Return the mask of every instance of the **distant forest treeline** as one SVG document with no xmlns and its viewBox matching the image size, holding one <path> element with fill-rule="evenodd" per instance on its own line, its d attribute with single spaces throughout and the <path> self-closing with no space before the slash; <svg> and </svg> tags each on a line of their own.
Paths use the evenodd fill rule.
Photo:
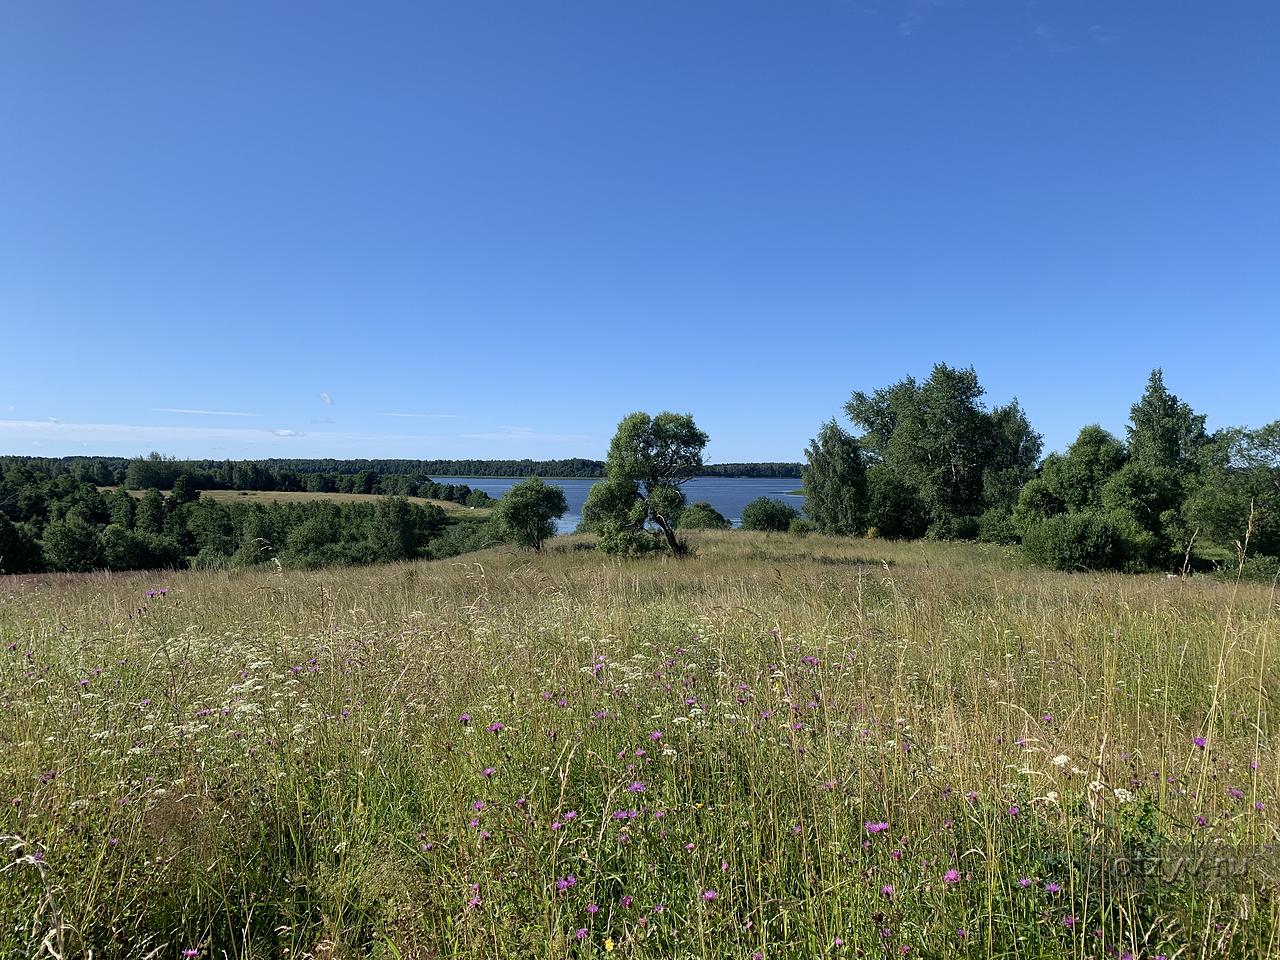
<svg viewBox="0 0 1280 960">
<path fill-rule="evenodd" d="M 587 460 L 529 461 L 277 460 L 252 461 L 174 460 L 154 453 L 146 457 L 0 457 L 0 573 L 243 566 L 278 560 L 286 566 L 305 567 L 447 557 L 489 546 L 504 538 L 501 529 L 488 521 L 488 511 L 446 513 L 438 505 L 413 503 L 410 497 L 457 503 L 468 508 L 489 508 L 496 502 L 487 493 L 447 479 L 470 472 L 495 476 L 598 476 L 604 464 Z M 201 492 L 218 490 L 375 495 L 384 499 L 372 502 L 339 502 L 323 499 L 294 503 L 242 502 L 200 496 Z M 742 464 L 707 467 L 707 475 L 798 477 L 799 464 Z"/>
<path fill-rule="evenodd" d="M 104 491 L 91 479 L 10 462 L 0 476 L 0 573 L 246 566 L 278 560 L 286 566 L 311 567 L 333 564 L 359 564 L 451 556 L 496 543 L 484 511 L 448 513 L 436 504 L 420 504 L 399 495 L 352 502 L 317 499 L 283 503 L 205 497 L 181 475 L 167 497 L 152 487 L 140 499 L 122 487 Z M 470 506 L 493 503 L 485 494 L 459 486 Z"/>
<path fill-rule="evenodd" d="M 579 458 L 555 460 L 458 460 L 355 459 L 178 460 L 153 453 L 147 457 L 72 456 L 57 458 L 14 456 L 0 457 L 0 473 L 14 466 L 24 466 L 50 476 L 68 474 L 100 486 L 123 486 L 133 490 L 170 489 L 179 476 L 186 475 L 195 489 L 369 493 L 393 495 L 419 495 L 409 487 L 441 477 L 485 477 L 604 478 L 605 462 Z M 803 464 L 795 462 L 704 464 L 701 476 L 800 479 Z"/>
</svg>

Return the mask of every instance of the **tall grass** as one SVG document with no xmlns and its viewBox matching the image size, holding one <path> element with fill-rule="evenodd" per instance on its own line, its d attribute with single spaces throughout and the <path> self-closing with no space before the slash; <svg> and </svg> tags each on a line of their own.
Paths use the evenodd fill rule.
<svg viewBox="0 0 1280 960">
<path fill-rule="evenodd" d="M 561 539 L 542 558 L 497 551 L 449 562 L 307 573 L 249 571 L 0 580 L 0 835 L 0 955 L 76 957 L 647 957 L 1261 957 L 1280 951 L 1275 894 L 1278 777 L 1274 722 L 1276 595 L 1265 588 L 1153 577 L 1061 575 L 1022 569 L 1001 549 L 730 533 L 699 535 L 693 559 L 614 562 Z"/>
</svg>

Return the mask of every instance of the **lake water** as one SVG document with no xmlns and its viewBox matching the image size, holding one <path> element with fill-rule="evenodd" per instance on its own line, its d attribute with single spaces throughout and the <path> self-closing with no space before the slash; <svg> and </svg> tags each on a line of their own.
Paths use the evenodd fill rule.
<svg viewBox="0 0 1280 960">
<path fill-rule="evenodd" d="M 704 477 L 691 479 L 683 487 L 688 503 L 706 501 L 737 526 L 740 522 L 742 509 L 751 501 L 761 496 L 777 499 L 803 511 L 804 497 L 788 492 L 800 488 L 801 482 L 799 478 L 736 478 Z M 561 533 L 573 532 L 581 518 L 581 511 L 589 490 L 599 480 L 595 478 L 547 478 L 547 482 L 563 488 L 569 510 L 557 525 Z M 438 482 L 466 484 L 472 488 L 482 490 L 496 499 L 524 478 L 432 477 Z"/>
</svg>

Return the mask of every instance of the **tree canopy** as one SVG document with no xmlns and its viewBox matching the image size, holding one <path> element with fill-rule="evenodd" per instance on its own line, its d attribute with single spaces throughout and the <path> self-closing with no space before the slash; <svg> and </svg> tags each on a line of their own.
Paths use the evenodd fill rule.
<svg viewBox="0 0 1280 960">
<path fill-rule="evenodd" d="M 984 393 L 973 368 L 957 369 L 938 363 L 922 384 L 910 377 L 869 394 L 857 390 L 845 407 L 850 420 L 864 431 L 856 440 L 870 462 L 886 469 L 893 479 L 880 478 L 873 484 L 869 522 L 878 529 L 914 532 L 916 516 L 923 514 L 929 536 L 945 538 L 975 534 L 979 517 L 989 509 L 1011 510 L 1022 485 L 1033 476 L 1043 444 L 1015 400 L 989 411 L 980 401 Z"/>
<path fill-rule="evenodd" d="M 856 534 L 864 532 L 867 526 L 868 496 L 866 469 L 859 443 L 831 419 L 822 425 L 817 437 L 811 441 L 806 452 L 807 463 L 803 475 L 806 514 L 819 532 L 831 534 Z"/>
<path fill-rule="evenodd" d="M 605 481 L 592 487 L 583 510 L 583 528 L 599 534 L 601 548 L 608 552 L 633 553 L 661 547 L 678 556 L 687 549 L 676 535 L 676 525 L 686 501 L 681 486 L 703 470 L 702 453 L 709 437 L 697 427 L 691 415 L 666 412 L 653 416 L 639 411 L 622 419 L 608 450 Z"/>
<path fill-rule="evenodd" d="M 499 501 L 493 512 L 493 517 L 501 536 L 511 542 L 540 551 L 544 541 L 555 535 L 557 520 L 567 511 L 567 502 L 562 488 L 548 484 L 536 476 L 516 484 Z"/>
</svg>

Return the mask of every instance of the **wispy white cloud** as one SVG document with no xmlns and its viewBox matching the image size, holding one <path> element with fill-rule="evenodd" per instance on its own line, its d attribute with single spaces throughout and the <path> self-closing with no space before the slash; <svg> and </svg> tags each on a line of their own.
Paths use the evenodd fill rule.
<svg viewBox="0 0 1280 960">
<path fill-rule="evenodd" d="M 379 413 L 375 416 L 397 418 L 434 419 L 461 419 L 463 415 L 455 414 L 423 413 Z"/>
<path fill-rule="evenodd" d="M 1054 52 L 1068 52 L 1075 49 L 1074 45 L 1067 39 L 1061 30 L 1047 23 L 1038 23 L 1033 28 L 1032 33 L 1042 48 Z"/>
<path fill-rule="evenodd" d="M 1106 26 L 1101 24 L 1090 25 L 1089 34 L 1096 43 L 1103 44 L 1109 44 L 1117 38 L 1117 34 Z"/>
<path fill-rule="evenodd" d="M 166 449 L 177 446 L 211 448 L 216 444 L 232 444 L 252 446 L 305 443 L 308 447 L 339 448 L 344 446 L 412 443 L 421 445 L 445 442 L 449 437 L 423 435 L 409 436 L 390 434 L 337 432 L 333 431 L 305 432 L 282 428 L 276 429 L 212 426 L 166 426 L 104 423 L 74 423 L 51 420 L 0 419 L 0 453 L 21 443 L 45 442 L 65 445 L 86 442 L 93 445 L 126 444 L 138 449 Z"/>
<path fill-rule="evenodd" d="M 495 441 L 513 441 L 543 443 L 559 443 L 566 444 L 594 442 L 595 438 L 586 435 L 543 432 L 530 427 L 500 426 L 493 430 L 479 433 L 466 433 L 459 436 L 468 439 Z"/>
<path fill-rule="evenodd" d="M 89 449 L 95 452 L 134 455 L 153 450 L 180 456 L 228 455 L 254 457 L 276 454 L 294 457 L 353 456 L 400 456 L 423 457 L 474 456 L 481 452 L 494 456 L 525 455 L 541 449 L 561 455 L 585 455 L 605 442 L 594 436 L 544 431 L 526 426 L 501 426 L 473 433 L 340 431 L 317 426 L 305 429 L 226 425 L 92 423 L 0 418 L 0 455 L 37 447 L 54 455 L 67 455 Z"/>
<path fill-rule="evenodd" d="M 261 413 L 244 412 L 214 411 L 197 409 L 177 408 L 151 408 L 152 412 L 171 413 L 189 415 L 236 417 L 262 417 Z"/>
<path fill-rule="evenodd" d="M 901 36 L 908 37 L 914 35 L 923 23 L 932 9 L 942 5 L 946 0 L 911 0 L 906 15 L 898 24 L 898 30 Z"/>
<path fill-rule="evenodd" d="M 321 392 L 320 397 L 321 401 L 327 406 L 331 406 L 334 402 L 332 396 L 327 392 Z"/>
</svg>

